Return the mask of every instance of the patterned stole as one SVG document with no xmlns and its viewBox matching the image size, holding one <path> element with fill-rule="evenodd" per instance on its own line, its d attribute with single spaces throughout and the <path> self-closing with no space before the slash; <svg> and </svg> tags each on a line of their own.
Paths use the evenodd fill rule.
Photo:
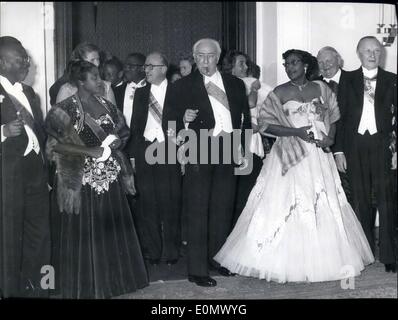
<svg viewBox="0 0 398 320">
<path fill-rule="evenodd" d="M 373 81 L 376 81 L 377 77 L 378 76 L 376 76 L 372 78 L 368 78 L 364 76 L 364 91 L 365 95 L 370 102 L 374 105 L 375 91 L 371 85 L 372 80 Z"/>
<path fill-rule="evenodd" d="M 159 124 L 160 125 L 162 125 L 162 109 L 159 103 L 153 95 L 151 91 L 149 97 L 149 111 L 154 118 Z"/>
<path fill-rule="evenodd" d="M 219 102 L 228 110 L 230 110 L 227 97 L 225 92 L 212 82 L 210 80 L 205 86 L 207 92 L 209 96 L 211 96 L 217 100 Z"/>
</svg>

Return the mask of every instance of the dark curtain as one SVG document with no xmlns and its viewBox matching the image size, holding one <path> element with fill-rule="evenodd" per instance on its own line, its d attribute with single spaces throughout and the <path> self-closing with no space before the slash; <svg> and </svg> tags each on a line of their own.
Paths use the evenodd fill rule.
<svg viewBox="0 0 398 320">
<path fill-rule="evenodd" d="M 221 41 L 222 13 L 222 6 L 220 2 L 98 2 L 96 5 L 92 2 L 77 2 L 72 4 L 73 12 L 73 47 L 84 40 L 97 44 L 102 50 L 106 50 L 122 59 L 129 53 L 136 51 L 147 54 L 154 50 L 163 52 L 172 62 L 177 62 L 183 56 L 190 55 L 193 43 L 198 39 L 205 37 L 210 37 Z"/>
<path fill-rule="evenodd" d="M 71 52 L 73 50 L 72 43 L 72 2 L 54 2 L 55 26 L 55 59 L 56 71 L 55 69 L 57 79 L 62 76 Z"/>
<path fill-rule="evenodd" d="M 222 2 L 222 46 L 226 51 L 234 49 L 244 52 L 255 62 L 256 60 L 256 2 Z"/>
<path fill-rule="evenodd" d="M 158 50 L 164 52 L 171 62 L 176 63 L 183 56 L 191 55 L 193 43 L 202 37 L 210 37 L 219 40 L 224 52 L 231 49 L 236 49 L 246 52 L 255 62 L 256 50 L 256 2 L 72 2 L 55 2 L 56 32 L 55 31 L 57 76 L 62 75 L 72 49 L 81 41 L 88 41 L 97 44 L 102 50 L 106 50 L 123 60 L 128 53 L 135 51 L 147 54 L 151 51 Z"/>
</svg>

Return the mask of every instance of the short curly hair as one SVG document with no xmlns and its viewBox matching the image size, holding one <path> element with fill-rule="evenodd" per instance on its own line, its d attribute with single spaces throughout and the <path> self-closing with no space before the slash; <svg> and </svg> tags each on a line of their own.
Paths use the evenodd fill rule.
<svg viewBox="0 0 398 320">
<path fill-rule="evenodd" d="M 69 71 L 69 81 L 76 86 L 78 85 L 78 81 L 85 81 L 87 78 L 87 74 L 98 68 L 93 64 L 89 62 L 82 60 L 76 60 L 71 63 Z"/>
</svg>

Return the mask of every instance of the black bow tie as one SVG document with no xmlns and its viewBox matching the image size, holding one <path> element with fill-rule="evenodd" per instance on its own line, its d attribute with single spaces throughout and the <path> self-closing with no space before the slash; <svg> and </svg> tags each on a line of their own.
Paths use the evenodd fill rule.
<svg viewBox="0 0 398 320">
<path fill-rule="evenodd" d="M 324 79 L 324 80 L 328 86 L 333 92 L 333 93 L 337 94 L 338 88 L 338 83 L 336 81 L 332 80 L 326 81 L 326 79 Z"/>
</svg>

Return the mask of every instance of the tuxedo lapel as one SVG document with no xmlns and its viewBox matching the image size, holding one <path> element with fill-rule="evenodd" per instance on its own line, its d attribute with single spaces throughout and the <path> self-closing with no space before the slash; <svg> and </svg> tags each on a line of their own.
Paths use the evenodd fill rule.
<svg viewBox="0 0 398 320">
<path fill-rule="evenodd" d="M 34 125 L 33 129 L 39 141 L 42 150 L 44 150 L 44 144 L 46 137 L 45 130 L 44 132 L 43 125 L 44 125 L 43 120 L 43 114 L 41 110 L 40 106 L 38 102 L 38 99 L 32 89 L 24 85 L 23 86 L 23 91 L 29 102 L 33 115 L 33 125 Z"/>
<path fill-rule="evenodd" d="M 145 87 L 136 89 L 134 100 L 137 99 L 137 101 L 134 101 L 133 113 L 130 127 L 134 129 L 134 131 L 136 127 L 138 135 L 142 136 L 144 132 L 147 120 L 149 108 L 149 99 L 151 84 L 148 83 Z"/>
<path fill-rule="evenodd" d="M 127 83 L 124 82 L 124 83 L 114 89 L 115 98 L 117 106 L 122 113 L 123 113 L 124 109 L 124 101 L 127 84 Z"/>
<path fill-rule="evenodd" d="M 358 114 L 362 114 L 364 94 L 364 79 L 363 75 L 362 68 L 358 68 L 353 75 L 353 83 L 352 81 L 354 93 L 357 97 L 358 105 L 360 109 L 360 113 Z"/>
<path fill-rule="evenodd" d="M 376 113 L 378 108 L 377 107 L 382 100 L 382 98 L 388 88 L 388 86 L 386 82 L 386 78 L 384 74 L 384 70 L 380 68 L 378 68 L 377 80 L 376 84 L 375 97 L 375 103 Z"/>
<path fill-rule="evenodd" d="M 27 87 L 23 85 L 23 92 L 27 98 L 31 107 L 31 108 L 33 115 L 34 120 L 40 123 L 42 122 L 43 116 L 42 118 L 42 113 L 40 107 L 40 105 L 36 102 L 38 101 L 35 95 L 34 96 L 34 92 L 31 92 Z"/>
<path fill-rule="evenodd" d="M 213 119 L 214 122 L 214 117 L 212 109 L 210 100 L 207 93 L 204 83 L 203 77 L 199 71 L 195 71 L 195 73 L 193 76 L 193 86 L 192 90 L 193 100 L 196 104 L 193 106 L 186 106 L 189 108 L 194 109 L 198 108 L 199 112 L 198 116 L 201 118 Z"/>
<path fill-rule="evenodd" d="M 120 99 L 119 97 L 120 101 L 120 109 L 122 112 L 123 114 L 124 110 L 124 102 L 126 93 L 127 83 L 123 83 L 121 86 L 119 93 Z"/>
<path fill-rule="evenodd" d="M 168 104 L 171 87 L 171 85 L 172 84 L 168 83 L 166 91 L 165 98 L 163 106 L 163 112 L 165 107 Z"/>
</svg>

